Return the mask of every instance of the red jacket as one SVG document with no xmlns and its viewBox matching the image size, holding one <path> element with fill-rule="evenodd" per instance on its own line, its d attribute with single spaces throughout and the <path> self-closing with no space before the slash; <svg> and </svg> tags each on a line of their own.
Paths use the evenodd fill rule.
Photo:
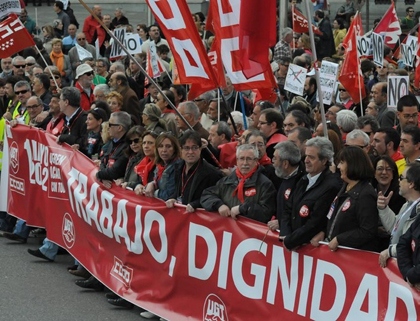
<svg viewBox="0 0 420 321">
<path fill-rule="evenodd" d="M 100 25 L 95 19 L 93 16 L 89 15 L 85 20 L 84 22 L 83 29 L 83 33 L 85 34 L 87 42 L 90 44 L 92 44 L 93 37 L 97 26 L 101 26 Z"/>
<path fill-rule="evenodd" d="M 92 103 L 95 101 L 95 98 L 93 93 L 94 89 L 94 85 L 91 85 L 91 93 L 89 97 L 77 80 L 75 83 L 75 88 L 77 88 L 81 93 L 80 107 L 84 110 L 88 112 L 91 108 Z"/>
</svg>

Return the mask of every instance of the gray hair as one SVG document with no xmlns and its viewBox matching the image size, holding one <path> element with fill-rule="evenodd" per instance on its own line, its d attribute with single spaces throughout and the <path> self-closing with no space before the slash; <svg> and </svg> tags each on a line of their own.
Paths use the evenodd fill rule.
<svg viewBox="0 0 420 321">
<path fill-rule="evenodd" d="M 116 71 L 121 72 L 125 72 L 125 68 L 123 64 L 121 62 L 117 61 L 118 62 L 114 62 L 111 66 L 115 66 L 115 71 L 118 72 Z"/>
<path fill-rule="evenodd" d="M 369 145 L 370 141 L 370 139 L 368 135 L 363 131 L 359 129 L 354 129 L 349 133 L 347 134 L 346 139 L 348 140 L 352 140 L 356 139 L 360 137 L 362 138 L 365 146 Z"/>
<path fill-rule="evenodd" d="M 106 84 L 99 84 L 95 86 L 94 90 L 93 92 L 95 96 L 98 91 L 102 91 L 103 92 L 105 96 L 109 94 L 110 93 L 110 89 L 108 85 Z"/>
<path fill-rule="evenodd" d="M 21 56 L 16 56 L 12 59 L 12 63 L 13 65 L 18 62 L 25 62 L 25 58 Z"/>
<path fill-rule="evenodd" d="M 205 101 L 209 102 L 216 97 L 215 91 L 211 90 L 213 91 L 208 91 L 204 93 L 199 96 L 200 98 L 205 100 Z"/>
<path fill-rule="evenodd" d="M 274 147 L 274 149 L 278 151 L 280 156 L 281 160 L 286 160 L 291 164 L 289 165 L 295 166 L 299 164 L 301 160 L 301 154 L 300 150 L 293 142 L 289 141 L 285 141 L 283 142 L 277 143 Z"/>
<path fill-rule="evenodd" d="M 258 159 L 259 152 L 258 151 L 256 147 L 250 144 L 244 144 L 239 146 L 238 146 L 236 150 L 236 158 L 240 158 L 239 157 L 240 152 L 248 150 L 252 150 L 254 154 L 254 158 L 257 159 Z"/>
<path fill-rule="evenodd" d="M 30 63 L 34 63 L 34 64 L 36 63 L 36 59 L 32 56 L 28 56 L 27 58 L 26 56 L 25 62 L 28 63 L 28 62 Z"/>
<path fill-rule="evenodd" d="M 61 90 L 61 94 L 60 94 L 63 99 L 63 100 L 67 100 L 69 101 L 69 105 L 75 108 L 78 108 L 80 105 L 81 94 L 79 90 L 77 88 L 73 87 L 65 87 Z"/>
<path fill-rule="evenodd" d="M 217 125 L 217 133 L 219 136 L 223 134 L 225 134 L 225 136 L 226 140 L 230 141 L 232 136 L 232 133 L 230 127 L 227 123 L 228 122 L 221 121 L 219 122 L 215 122 L 214 125 Z"/>
<path fill-rule="evenodd" d="M 120 124 L 126 130 L 124 131 L 128 131 L 130 128 L 132 124 L 131 115 L 126 112 L 122 111 L 118 111 L 113 113 L 110 116 L 116 119 L 116 123 Z"/>
<path fill-rule="evenodd" d="M 232 111 L 231 114 L 233 119 L 236 125 L 237 124 L 242 124 L 244 127 L 244 121 L 243 114 L 241 112 L 237 111 Z M 248 126 L 248 121 L 246 117 L 245 118 L 246 122 L 246 126 Z"/>
<path fill-rule="evenodd" d="M 31 91 L 31 87 L 29 83 L 25 80 L 21 80 L 17 82 L 14 86 L 14 91 L 18 90 L 17 89 L 17 88 L 22 87 L 26 87 L 27 90 Z"/>
<path fill-rule="evenodd" d="M 318 156 L 320 160 L 325 160 L 325 159 L 329 161 L 333 159 L 334 153 L 333 145 L 332 144 L 330 140 L 324 137 L 315 137 L 308 140 L 305 145 L 307 147 L 315 147 L 319 149 Z"/>
<path fill-rule="evenodd" d="M 291 28 L 287 27 L 283 29 L 281 33 L 281 35 L 282 39 L 288 35 L 294 32 L 293 31 Z"/>
<path fill-rule="evenodd" d="M 356 128 L 357 120 L 357 116 L 353 111 L 344 109 L 340 110 L 337 114 L 337 126 L 341 127 L 341 130 L 346 133 L 348 133 L 354 129 Z"/>
<path fill-rule="evenodd" d="M 121 12 L 121 14 L 124 14 L 124 12 L 122 8 L 120 7 L 118 7 L 114 10 Z"/>
<path fill-rule="evenodd" d="M 198 121 L 200 118 L 201 114 L 199 109 L 197 105 L 192 101 L 187 101 L 180 103 L 179 106 L 183 106 L 185 109 L 185 113 L 187 113 L 191 114 L 194 118 L 195 121 Z"/>
</svg>

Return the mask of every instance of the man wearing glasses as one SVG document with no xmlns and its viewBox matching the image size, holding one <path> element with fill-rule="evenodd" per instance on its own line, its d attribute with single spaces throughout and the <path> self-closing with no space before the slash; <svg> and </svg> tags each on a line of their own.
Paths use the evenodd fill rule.
<svg viewBox="0 0 420 321">
<path fill-rule="evenodd" d="M 74 87 L 80 91 L 81 97 L 80 106 L 82 109 L 87 111 L 90 110 L 91 106 L 95 99 L 94 93 L 94 88 L 93 81 L 94 73 L 92 69 L 89 64 L 85 63 L 77 67 L 76 72 L 75 81 Z"/>
<path fill-rule="evenodd" d="M 26 68 L 26 62 L 24 57 L 20 56 L 16 56 L 12 59 L 12 63 L 13 75 L 26 79 L 27 79 L 25 72 Z"/>
<path fill-rule="evenodd" d="M 76 46 L 70 49 L 68 54 L 72 67 L 73 71 L 73 75 L 79 65 L 81 65 L 81 61 L 85 58 L 89 56 L 90 52 L 90 56 L 96 59 L 96 50 L 94 46 L 90 45 L 87 41 L 87 39 L 84 33 L 78 33 L 76 37 L 77 42 Z M 81 58 L 79 55 L 79 51 L 85 53 L 85 56 Z"/>
<path fill-rule="evenodd" d="M 410 94 L 405 96 L 401 97 L 397 103 L 397 118 L 399 122 L 398 126 L 396 128 L 398 133 L 401 134 L 405 127 L 409 125 L 418 126 L 419 110 L 420 106 L 418 100 L 417 102 L 416 96 Z"/>
<path fill-rule="evenodd" d="M 276 190 L 270 180 L 261 172 L 261 168 L 258 164 L 258 151 L 253 145 L 245 144 L 238 147 L 236 151 L 237 167 L 229 176 L 223 178 L 217 182 L 215 186 L 205 189 L 200 200 L 203 207 L 209 211 L 218 211 L 221 216 L 226 217 L 230 217 L 236 220 L 239 215 L 265 223 L 267 223 L 276 211 Z"/>
<path fill-rule="evenodd" d="M 415 25 L 414 16 L 415 12 L 413 7 L 407 7 L 406 10 L 406 17 L 401 19 L 401 28 L 403 33 L 406 33 L 410 31 Z"/>
<path fill-rule="evenodd" d="M 11 115 L 11 119 L 15 120 L 19 123 L 24 124 L 29 124 L 29 115 L 26 107 L 28 99 L 31 97 L 31 89 L 30 84 L 26 81 L 18 81 L 14 87 L 14 92 L 17 97 L 20 104 L 16 104 L 14 109 L 9 111 Z"/>
</svg>

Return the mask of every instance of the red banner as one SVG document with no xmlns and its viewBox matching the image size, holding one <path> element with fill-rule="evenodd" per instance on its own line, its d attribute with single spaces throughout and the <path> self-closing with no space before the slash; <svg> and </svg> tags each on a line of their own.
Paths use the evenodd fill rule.
<svg viewBox="0 0 420 321">
<path fill-rule="evenodd" d="M 183 207 L 167 209 L 164 203 L 156 199 L 136 196 L 133 192 L 116 187 L 107 189 L 93 178 L 97 169 L 89 159 L 65 145 L 56 145 L 54 137 L 39 130 L 19 125 L 7 133 L 8 159 L 4 160 L 9 169 L 8 186 L 9 212 L 27 221 L 28 225 L 45 226 L 50 239 L 65 248 L 105 285 L 131 302 L 171 320 L 270 320 L 275 319 L 294 320 L 417 320 L 420 312 L 420 295 L 402 279 L 393 259 L 384 270 L 378 266 L 378 254 L 341 248 L 333 253 L 325 246 L 317 248 L 308 245 L 295 252 L 286 251 L 278 240 L 278 233 L 270 232 L 265 236 L 267 229 L 264 225 L 241 217 L 236 221 L 203 211 L 188 214 Z"/>
<path fill-rule="evenodd" d="M 217 52 L 218 59 L 221 59 L 225 68 L 227 74 L 236 90 L 240 91 L 252 89 L 269 88 L 276 88 L 277 85 L 271 69 L 249 78 L 246 77 L 243 71 L 250 68 L 248 64 L 240 59 L 244 57 L 243 48 L 241 51 L 239 38 L 240 30 L 240 20 L 241 0 L 217 0 L 210 1 L 208 19 L 212 25 L 209 29 L 215 32 L 214 48 Z M 261 48 L 262 51 L 267 50 L 266 54 L 268 55 L 268 48 Z M 254 27 L 259 28 L 259 26 Z"/>
<path fill-rule="evenodd" d="M 184 84 L 198 84 L 195 86 L 200 86 L 200 90 L 196 94 L 200 94 L 218 87 L 217 81 L 209 61 L 207 55 L 204 45 L 198 33 L 197 27 L 193 21 L 191 13 L 185 0 L 147 0 L 147 3 L 152 11 L 154 16 L 167 40 L 171 49 L 178 71 L 180 82 Z M 189 100 L 195 98 L 190 95 Z"/>
<path fill-rule="evenodd" d="M 293 31 L 297 33 L 308 33 L 309 31 L 309 24 L 307 18 L 299 11 L 293 5 L 292 10 L 292 21 Z M 315 34 L 322 35 L 322 33 L 317 26 L 313 25 L 312 24 L 312 29 Z"/>
</svg>

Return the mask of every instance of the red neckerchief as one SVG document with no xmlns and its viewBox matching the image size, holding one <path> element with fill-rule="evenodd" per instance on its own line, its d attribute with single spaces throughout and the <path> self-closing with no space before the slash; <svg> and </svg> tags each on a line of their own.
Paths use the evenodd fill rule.
<svg viewBox="0 0 420 321">
<path fill-rule="evenodd" d="M 271 160 L 267 155 L 266 153 L 259 161 L 259 164 L 263 166 L 266 165 L 272 164 Z"/>
<path fill-rule="evenodd" d="M 154 166 L 154 161 L 152 160 L 147 156 L 145 156 L 138 165 L 134 167 L 135 172 L 139 175 L 142 181 L 143 185 L 146 185 L 148 182 L 149 173 L 153 170 Z"/>
<path fill-rule="evenodd" d="M 233 191 L 232 195 L 234 198 L 236 193 L 237 195 L 237 196 L 241 203 L 245 202 L 244 201 L 244 185 L 247 179 L 251 177 L 256 171 L 258 168 L 258 166 L 255 166 L 248 174 L 244 175 L 241 173 L 238 167 L 236 169 L 236 176 L 238 177 L 239 181 L 238 185 L 234 191 Z"/>
</svg>

